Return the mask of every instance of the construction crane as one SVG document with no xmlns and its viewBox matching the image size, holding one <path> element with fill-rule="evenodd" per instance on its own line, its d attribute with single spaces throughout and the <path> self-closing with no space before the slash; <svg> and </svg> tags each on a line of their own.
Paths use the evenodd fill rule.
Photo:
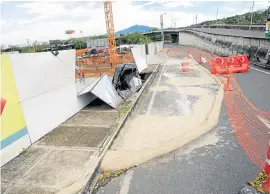
<svg viewBox="0 0 270 194">
<path fill-rule="evenodd" d="M 105 17 L 107 33 L 108 43 L 108 50 L 110 62 L 112 65 L 116 65 L 118 61 L 118 57 L 119 58 L 117 54 L 116 45 L 114 30 L 114 25 L 112 9 L 112 2 L 110 1 L 104 1 L 104 7 Z"/>
</svg>

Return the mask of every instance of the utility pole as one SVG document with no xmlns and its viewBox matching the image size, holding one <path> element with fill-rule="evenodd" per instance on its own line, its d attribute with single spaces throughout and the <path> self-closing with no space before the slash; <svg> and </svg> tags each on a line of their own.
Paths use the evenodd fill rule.
<svg viewBox="0 0 270 194">
<path fill-rule="evenodd" d="M 218 20 L 217 22 L 218 14 L 218 3 L 217 5 L 216 18 L 216 26 L 217 24 Z"/>
<path fill-rule="evenodd" d="M 251 28 L 253 21 L 253 12 L 254 6 L 254 2 L 253 0 L 251 11 L 251 19 L 250 23 L 249 30 L 251 30 Z"/>
<path fill-rule="evenodd" d="M 197 15 L 196 13 L 195 22 L 195 29 L 197 26 Z"/>
<path fill-rule="evenodd" d="M 83 40 L 82 31 L 80 31 L 81 37 L 81 41 L 79 41 L 80 43 L 80 48 L 81 50 L 82 46 L 81 44 Z"/>
<path fill-rule="evenodd" d="M 31 52 L 30 44 L 29 43 L 29 39 L 26 39 L 29 51 Z"/>
<path fill-rule="evenodd" d="M 164 13 L 160 15 L 160 20 L 161 28 L 162 40 L 164 43 L 164 38 L 163 25 L 163 15 L 167 14 L 165 13 Z"/>
<path fill-rule="evenodd" d="M 171 13 L 171 28 L 173 28 L 173 24 L 172 17 L 172 11 Z"/>
</svg>

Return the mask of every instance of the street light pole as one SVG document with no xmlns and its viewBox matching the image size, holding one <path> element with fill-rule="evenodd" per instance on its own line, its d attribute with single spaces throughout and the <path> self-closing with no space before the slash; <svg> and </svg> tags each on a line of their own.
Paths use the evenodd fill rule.
<svg viewBox="0 0 270 194">
<path fill-rule="evenodd" d="M 197 15 L 196 13 L 195 22 L 195 29 L 197 25 Z"/>
<path fill-rule="evenodd" d="M 218 3 L 217 5 L 216 18 L 216 26 L 218 22 L 218 20 L 217 22 L 218 14 Z"/>
<path fill-rule="evenodd" d="M 254 4 L 254 0 L 253 2 L 252 6 L 251 10 L 252 8 L 251 13 L 252 11 L 251 15 L 251 19 L 249 29 L 250 31 L 253 21 L 253 14 Z"/>
<path fill-rule="evenodd" d="M 164 43 L 164 37 L 163 24 L 163 15 L 167 13 L 164 13 L 160 15 L 160 20 L 161 28 L 162 40 Z"/>
<path fill-rule="evenodd" d="M 26 39 L 29 51 L 31 52 L 30 43 L 29 44 L 29 39 Z"/>
</svg>

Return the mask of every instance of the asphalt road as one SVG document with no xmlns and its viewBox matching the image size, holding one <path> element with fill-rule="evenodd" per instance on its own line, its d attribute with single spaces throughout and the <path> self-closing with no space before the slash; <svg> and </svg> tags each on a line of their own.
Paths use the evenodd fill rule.
<svg viewBox="0 0 270 194">
<path fill-rule="evenodd" d="M 124 194 L 187 194 L 233 194 L 238 193 L 241 188 L 245 185 L 246 181 L 251 180 L 256 176 L 259 170 L 250 160 L 242 149 L 232 131 L 224 105 L 222 107 L 219 118 L 219 124 L 210 132 L 182 148 L 162 157 L 154 159 L 144 164 L 130 170 L 125 174 L 115 179 L 103 188 L 100 189 L 98 193 L 113 194 L 117 193 Z M 269 98 L 270 94 L 270 74 L 251 69 L 249 73 L 236 75 L 245 96 L 252 101 L 252 103 L 262 110 L 266 111 L 270 111 L 270 102 Z"/>
<path fill-rule="evenodd" d="M 192 28 L 190 29 L 194 30 L 207 33 L 219 34 L 226 35 L 235 36 L 248 37 L 261 38 L 266 39 L 265 36 L 265 32 L 261 31 L 252 31 L 244 30 L 234 29 L 216 28 Z"/>
<path fill-rule="evenodd" d="M 245 96 L 258 108 L 264 111 L 270 112 L 270 71 L 264 70 L 257 67 L 251 66 L 251 67 L 250 71 L 246 74 L 237 74 L 236 77 Z"/>
</svg>

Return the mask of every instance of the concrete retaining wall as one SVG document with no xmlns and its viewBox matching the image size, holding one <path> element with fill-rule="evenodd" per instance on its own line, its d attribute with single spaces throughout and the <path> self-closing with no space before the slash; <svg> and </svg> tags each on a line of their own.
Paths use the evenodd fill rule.
<svg viewBox="0 0 270 194">
<path fill-rule="evenodd" d="M 179 44 L 184 45 L 198 47 L 204 50 L 215 53 L 215 54 L 225 56 L 241 54 L 245 54 L 249 55 L 250 60 L 251 59 L 258 54 L 263 61 L 267 61 L 269 57 L 269 54 L 260 55 L 260 51 L 265 49 L 270 51 L 270 40 L 257 38 L 249 38 L 245 37 L 245 38 L 238 36 L 218 35 L 195 31 L 187 30 L 188 31 L 183 31 L 179 33 Z M 254 51 L 252 51 L 249 48 L 252 46 Z M 249 49 L 245 49 L 246 46 Z"/>
</svg>

